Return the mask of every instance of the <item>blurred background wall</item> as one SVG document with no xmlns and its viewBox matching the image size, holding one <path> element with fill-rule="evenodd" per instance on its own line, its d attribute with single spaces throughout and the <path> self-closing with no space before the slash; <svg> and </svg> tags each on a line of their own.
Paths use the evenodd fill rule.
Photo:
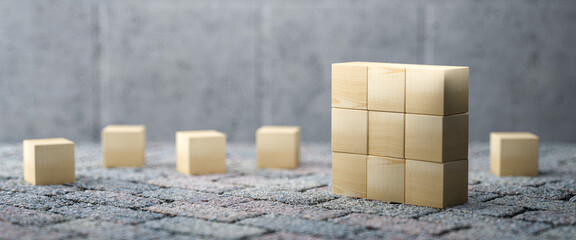
<svg viewBox="0 0 576 240">
<path fill-rule="evenodd" d="M 354 60 L 470 66 L 470 140 L 487 142 L 489 131 L 533 131 L 545 141 L 576 141 L 576 4 L 570 0 L 521 0 L 499 1 L 455 0 L 328 0 L 320 1 L 298 0 L 283 1 L 275 0 L 59 0 L 55 1 L 15 0 L 0 0 L 0 141 L 16 142 L 26 138 L 65 137 L 78 141 L 99 141 L 101 128 L 108 124 L 147 124 L 149 139 L 173 141 L 176 130 L 216 129 L 227 133 L 230 141 L 253 141 L 255 129 L 264 124 L 302 125 L 304 141 L 330 141 L 330 63 Z"/>
</svg>

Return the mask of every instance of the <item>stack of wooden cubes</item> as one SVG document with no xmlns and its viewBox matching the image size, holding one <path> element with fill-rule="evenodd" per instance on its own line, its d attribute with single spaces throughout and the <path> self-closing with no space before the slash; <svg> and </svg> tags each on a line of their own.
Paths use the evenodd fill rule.
<svg viewBox="0 0 576 240">
<path fill-rule="evenodd" d="M 468 67 L 358 62 L 332 64 L 332 191 L 340 195 L 439 208 L 444 208 L 467 202 L 468 170 Z"/>
</svg>

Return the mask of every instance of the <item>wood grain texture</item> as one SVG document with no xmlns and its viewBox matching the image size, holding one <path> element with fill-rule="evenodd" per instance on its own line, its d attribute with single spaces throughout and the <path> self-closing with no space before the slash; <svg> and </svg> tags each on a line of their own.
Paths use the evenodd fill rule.
<svg viewBox="0 0 576 240">
<path fill-rule="evenodd" d="M 405 84 L 406 68 L 403 66 L 383 64 L 370 64 L 368 67 L 368 110 L 395 112 L 405 112 Z"/>
<path fill-rule="evenodd" d="M 431 66 L 421 65 L 419 66 L 408 66 L 406 69 L 406 113 L 436 115 L 444 116 L 468 112 L 468 101 L 469 67 Z"/>
<path fill-rule="evenodd" d="M 335 194 L 353 197 L 366 198 L 367 194 L 367 156 L 365 155 L 342 153 L 332 152 L 332 192 Z"/>
<path fill-rule="evenodd" d="M 408 159 L 435 162 L 446 162 L 460 160 L 468 158 L 468 126 L 469 118 L 467 113 L 461 114 L 447 116 L 438 116 L 426 115 L 406 114 L 405 145 L 405 158 Z"/>
<path fill-rule="evenodd" d="M 336 63 L 332 65 L 332 107 L 367 110 L 367 81 L 368 69 L 365 64 L 349 63 Z"/>
<path fill-rule="evenodd" d="M 300 157 L 300 147 L 301 129 L 297 126 L 263 126 L 256 131 L 257 162 L 258 168 L 298 168 Z"/>
<path fill-rule="evenodd" d="M 146 127 L 142 125 L 109 125 L 102 130 L 101 136 L 102 146 L 103 164 L 105 168 L 122 167 L 141 167 L 145 165 L 146 133 Z"/>
<path fill-rule="evenodd" d="M 176 133 L 176 144 L 177 166 L 178 171 L 186 174 L 197 175 L 207 174 L 226 173 L 226 135 L 220 132 L 212 130 L 204 130 L 202 131 L 185 131 Z"/>
<path fill-rule="evenodd" d="M 368 151 L 369 155 L 400 158 L 404 158 L 404 145 L 405 141 L 404 137 L 405 119 L 405 114 L 401 113 L 385 112 L 369 111 L 368 124 Z"/>
<path fill-rule="evenodd" d="M 34 185 L 46 185 L 72 183 L 75 182 L 75 145 L 72 141 L 62 138 L 55 138 L 53 139 L 43 139 L 23 140 L 23 147 L 24 169 L 24 180 Z"/>
<path fill-rule="evenodd" d="M 461 204 L 466 203 L 468 196 L 468 160 L 463 160 L 445 163 L 437 163 L 413 160 L 406 160 L 406 189 L 405 202 L 409 204 L 438 208 L 444 208 Z"/>
<path fill-rule="evenodd" d="M 490 164 L 491 172 L 499 176 L 538 176 L 539 140 L 538 136 L 528 132 L 492 132 L 490 135 Z"/>
<path fill-rule="evenodd" d="M 373 156 L 368 156 L 367 165 L 367 198 L 370 199 L 391 202 L 404 203 L 405 191 L 404 192 L 405 180 L 405 160 L 403 159 Z"/>
<path fill-rule="evenodd" d="M 332 151 L 337 152 L 361 154 L 368 154 L 368 111 L 362 110 L 355 110 L 332 108 Z"/>
</svg>

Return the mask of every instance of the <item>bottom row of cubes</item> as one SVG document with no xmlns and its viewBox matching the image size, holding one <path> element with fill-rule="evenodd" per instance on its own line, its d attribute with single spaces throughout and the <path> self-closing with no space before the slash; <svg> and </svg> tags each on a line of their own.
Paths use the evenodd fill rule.
<svg viewBox="0 0 576 240">
<path fill-rule="evenodd" d="M 443 208 L 466 203 L 468 196 L 468 160 L 461 160 L 444 163 L 437 163 L 431 162 L 354 154 L 333 152 L 332 173 L 332 191 L 336 194 L 361 198 L 439 208 Z"/>
</svg>

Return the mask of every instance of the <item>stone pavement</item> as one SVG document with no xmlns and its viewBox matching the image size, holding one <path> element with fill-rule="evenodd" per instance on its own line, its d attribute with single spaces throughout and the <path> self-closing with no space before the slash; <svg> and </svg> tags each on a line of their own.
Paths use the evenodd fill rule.
<svg viewBox="0 0 576 240">
<path fill-rule="evenodd" d="M 487 143 L 471 143 L 470 151 L 469 203 L 445 210 L 336 196 L 330 193 L 331 171 L 330 144 L 305 144 L 302 149 L 302 166 L 295 170 L 258 170 L 255 166 L 255 150 L 252 144 L 228 144 L 228 173 L 222 175 L 186 176 L 175 171 L 175 150 L 171 143 L 148 143 L 147 166 L 140 169 L 105 169 L 101 167 L 100 144 L 78 143 L 76 149 L 76 166 L 77 182 L 73 184 L 48 186 L 32 186 L 22 181 L 22 150 L 20 144 L 0 145 L 0 239 L 323 239 L 479 239 L 576 239 L 576 144 L 560 143 L 545 143 L 541 144 L 540 177 L 509 177 L 499 178 L 489 173 L 489 152 Z"/>
</svg>

